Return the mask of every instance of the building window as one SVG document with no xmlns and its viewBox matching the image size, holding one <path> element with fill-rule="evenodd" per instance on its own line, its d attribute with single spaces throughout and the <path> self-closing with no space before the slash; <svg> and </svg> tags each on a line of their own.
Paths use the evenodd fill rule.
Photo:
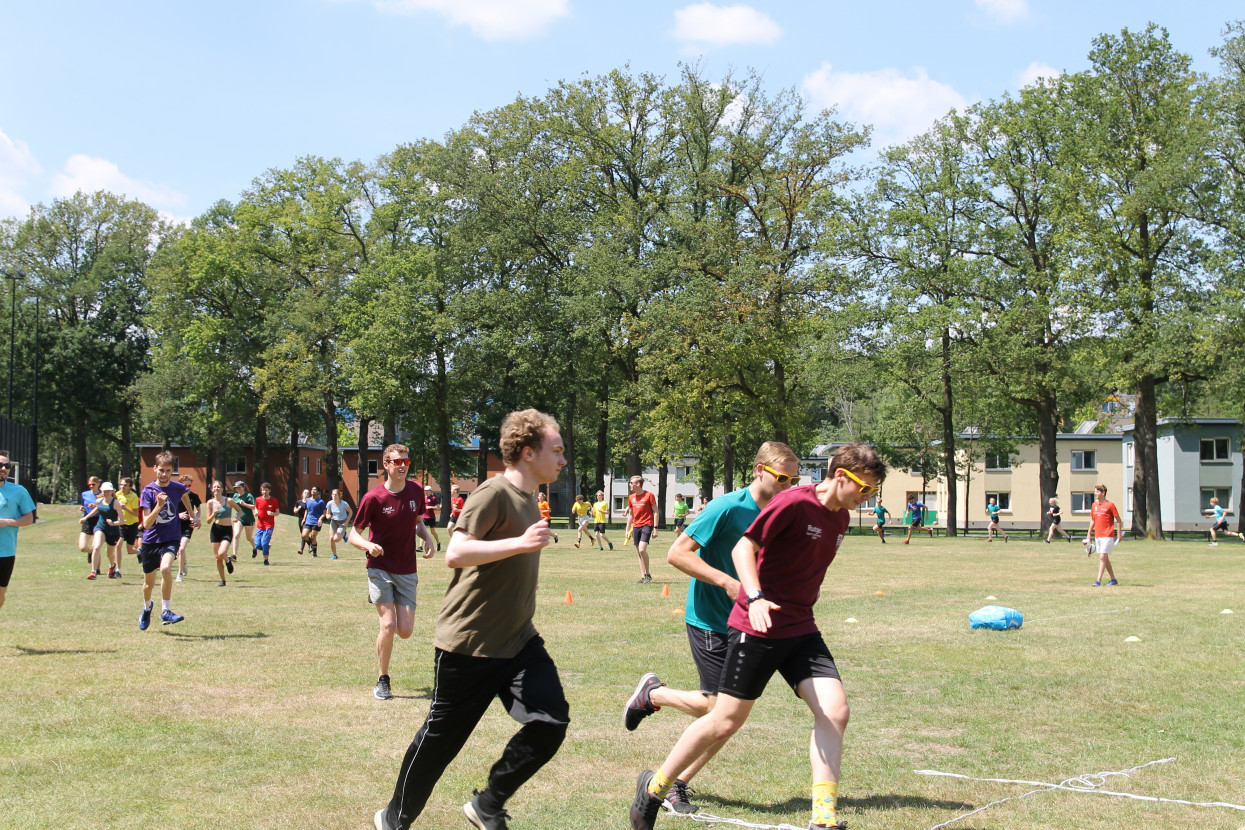
<svg viewBox="0 0 1245 830">
<path fill-rule="evenodd" d="M 1231 488 L 1201 488 L 1201 511 L 1204 513 L 1210 512 L 1211 508 L 1210 501 L 1211 498 L 1218 498 L 1220 507 L 1227 511 L 1232 512 L 1232 492 Z"/>
<path fill-rule="evenodd" d="M 1133 467 L 1135 463 L 1135 443 L 1129 442 L 1124 445 L 1125 451 L 1125 465 L 1128 467 Z"/>
<path fill-rule="evenodd" d="M 179 474 L 180 470 L 179 456 L 173 456 L 172 467 L 173 465 L 173 474 L 175 475 Z"/>
<path fill-rule="evenodd" d="M 378 459 L 369 459 L 367 462 L 367 473 L 369 477 L 376 477 L 378 474 Z"/>
<path fill-rule="evenodd" d="M 1074 471 L 1096 471 L 1096 451 L 1072 451 L 1071 456 L 1071 469 Z"/>
<path fill-rule="evenodd" d="M 624 497 L 619 496 L 615 496 L 613 500 L 614 501 L 613 510 L 621 513 L 625 508 L 625 503 Z"/>
<path fill-rule="evenodd" d="M 1011 512 L 1010 505 L 1010 492 L 986 492 L 986 503 L 988 506 L 989 499 L 994 498 L 1001 512 Z"/>
<path fill-rule="evenodd" d="M 1127 508 L 1130 513 L 1135 511 L 1134 502 L 1134 492 L 1132 487 L 1127 487 L 1127 502 L 1128 508 Z"/>
<path fill-rule="evenodd" d="M 1094 501 L 1094 492 L 1072 492 L 1072 513 L 1089 513 Z"/>
<path fill-rule="evenodd" d="M 322 475 L 322 459 L 317 458 L 316 463 L 316 475 Z"/>
<path fill-rule="evenodd" d="M 827 469 L 819 466 L 812 470 L 810 480 L 814 483 L 818 483 L 822 481 Z"/>
<path fill-rule="evenodd" d="M 985 468 L 987 471 L 996 470 L 1007 470 L 1011 469 L 1010 458 L 1008 453 L 995 453 L 987 452 L 985 455 Z"/>
<path fill-rule="evenodd" d="M 246 471 L 246 463 L 244 457 L 233 457 L 226 460 L 226 475 L 245 475 Z"/>
<path fill-rule="evenodd" d="M 1223 462 L 1230 461 L 1230 442 L 1228 438 L 1209 438 L 1200 440 L 1200 458 L 1203 463 L 1210 462 Z"/>
<path fill-rule="evenodd" d="M 694 467 L 690 466 L 676 465 L 675 472 L 676 479 L 681 481 L 689 479 L 692 476 Z"/>
<path fill-rule="evenodd" d="M 302 472 L 304 475 L 309 473 L 309 460 L 306 456 L 301 459 L 302 463 Z"/>
</svg>

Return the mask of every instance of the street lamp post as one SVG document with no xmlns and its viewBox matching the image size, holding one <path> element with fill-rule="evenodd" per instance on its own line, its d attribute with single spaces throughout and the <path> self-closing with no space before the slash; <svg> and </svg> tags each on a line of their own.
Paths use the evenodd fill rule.
<svg viewBox="0 0 1245 830">
<path fill-rule="evenodd" d="M 11 281 L 11 308 L 10 331 L 10 350 L 8 372 L 7 416 L 11 422 L 13 417 L 13 401 L 14 395 L 13 391 L 14 373 L 13 368 L 15 352 L 15 325 L 16 291 L 17 282 L 26 276 L 19 271 L 4 270 L 4 277 Z"/>
</svg>

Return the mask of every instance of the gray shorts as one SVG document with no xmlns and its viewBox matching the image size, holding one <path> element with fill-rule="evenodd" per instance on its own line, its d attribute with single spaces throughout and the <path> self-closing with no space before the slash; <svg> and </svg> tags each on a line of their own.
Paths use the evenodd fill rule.
<svg viewBox="0 0 1245 830">
<path fill-rule="evenodd" d="M 394 574 L 378 569 L 369 568 L 367 571 L 369 587 L 369 600 L 370 604 L 391 603 L 414 609 L 416 608 L 416 590 L 418 583 L 418 574 Z"/>
<path fill-rule="evenodd" d="M 336 536 L 340 539 L 344 539 L 348 532 L 348 527 L 345 521 L 331 520 L 330 521 L 331 534 Z"/>
</svg>

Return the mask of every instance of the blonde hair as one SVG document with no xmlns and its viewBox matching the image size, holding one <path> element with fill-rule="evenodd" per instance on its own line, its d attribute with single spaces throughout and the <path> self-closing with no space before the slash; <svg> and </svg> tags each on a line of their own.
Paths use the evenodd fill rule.
<svg viewBox="0 0 1245 830">
<path fill-rule="evenodd" d="M 772 467 L 789 462 L 794 462 L 798 464 L 799 458 L 787 444 L 775 441 L 767 441 L 760 446 L 755 458 L 754 465 L 767 465 Z"/>
</svg>

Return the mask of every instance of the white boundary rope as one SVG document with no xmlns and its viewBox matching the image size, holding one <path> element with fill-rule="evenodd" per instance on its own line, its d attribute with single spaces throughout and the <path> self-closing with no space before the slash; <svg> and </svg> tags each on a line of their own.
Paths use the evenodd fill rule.
<svg viewBox="0 0 1245 830">
<path fill-rule="evenodd" d="M 742 820 L 718 817 L 704 812 L 699 812 L 691 814 L 680 814 L 685 818 L 697 822 L 713 824 L 724 824 L 756 830 L 807 830 L 806 826 L 799 827 L 787 824 L 773 825 L 746 822 Z"/>
<path fill-rule="evenodd" d="M 1153 765 L 1174 762 L 1175 757 L 1152 761 L 1126 770 L 1111 772 L 1102 772 L 1071 777 L 1057 784 L 1024 780 L 993 778 L 978 778 L 965 775 L 928 770 L 913 770 L 918 775 L 949 777 L 979 782 L 1016 784 L 1039 787 L 1024 794 L 995 801 L 943 823 L 936 825 L 928 830 L 939 830 L 989 808 L 1009 801 L 1021 799 L 1037 793 L 1058 790 L 1128 798 L 1142 801 L 1168 803 L 1200 807 L 1218 807 L 1245 811 L 1245 806 L 1223 802 L 1197 802 L 1117 792 L 1100 789 L 1109 777 L 1118 776 L 1129 777 L 1129 774 Z"/>
</svg>

